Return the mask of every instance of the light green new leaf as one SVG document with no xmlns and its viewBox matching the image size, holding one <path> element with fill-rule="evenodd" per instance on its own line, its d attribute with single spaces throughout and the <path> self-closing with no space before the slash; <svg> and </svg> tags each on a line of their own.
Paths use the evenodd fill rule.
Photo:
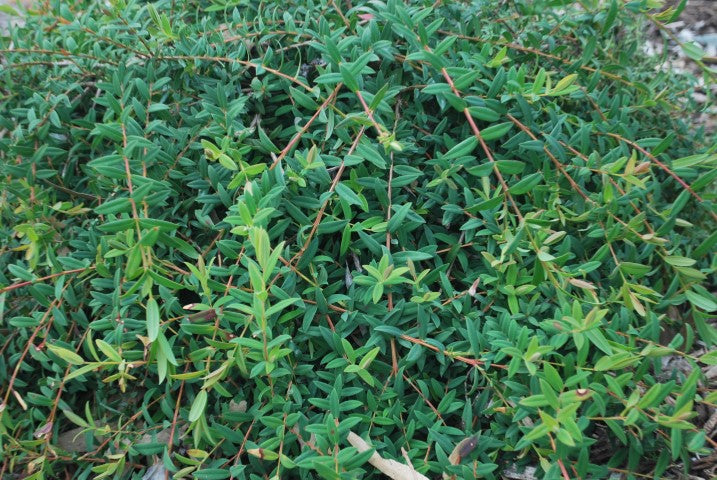
<svg viewBox="0 0 717 480">
<path fill-rule="evenodd" d="M 156 301 L 153 297 L 150 297 L 147 302 L 146 307 L 146 319 L 147 335 L 150 341 L 152 342 L 156 340 L 159 333 L 160 325 L 160 320 L 159 309 L 158 305 Z"/>
<path fill-rule="evenodd" d="M 81 356 L 70 350 L 48 343 L 46 345 L 49 350 L 64 360 L 68 363 L 72 365 L 80 365 L 84 363 L 84 360 Z"/>
<path fill-rule="evenodd" d="M 193 402 L 187 419 L 191 422 L 195 422 L 201 417 L 204 412 L 207 402 L 208 395 L 206 390 L 202 389 L 195 398 Z"/>
</svg>

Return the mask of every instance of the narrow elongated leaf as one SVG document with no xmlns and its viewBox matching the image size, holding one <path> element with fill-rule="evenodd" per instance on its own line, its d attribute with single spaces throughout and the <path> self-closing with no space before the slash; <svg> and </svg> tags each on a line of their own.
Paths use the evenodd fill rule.
<svg viewBox="0 0 717 480">
<path fill-rule="evenodd" d="M 407 216 L 411 209 L 412 204 L 408 203 L 397 207 L 394 213 L 388 223 L 387 227 L 388 231 L 393 232 L 397 231 L 402 225 Z"/>
<path fill-rule="evenodd" d="M 79 355 L 72 351 L 56 345 L 51 344 L 47 344 L 48 351 L 49 350 L 67 362 L 72 365 L 80 365 L 84 363 L 84 359 Z"/>
<path fill-rule="evenodd" d="M 206 406 L 208 397 L 206 389 L 201 389 L 194 399 L 187 419 L 191 422 L 197 421 L 204 413 Z"/>
<path fill-rule="evenodd" d="M 473 151 L 478 144 L 478 140 L 474 137 L 468 137 L 450 149 L 444 156 L 445 159 L 452 159 L 468 155 Z"/>
<path fill-rule="evenodd" d="M 96 342 L 97 347 L 111 360 L 115 362 L 121 362 L 122 358 L 118 352 L 109 344 L 101 339 L 97 339 Z"/>
<path fill-rule="evenodd" d="M 699 308 L 708 312 L 712 312 L 717 311 L 717 302 L 714 297 L 710 298 L 704 295 L 702 295 L 688 289 L 685 293 L 687 298 L 694 306 Z"/>
<path fill-rule="evenodd" d="M 349 187 L 342 183 L 338 183 L 335 189 L 337 193 L 342 199 L 347 201 L 349 204 L 353 205 L 362 206 L 363 204 L 359 196 Z"/>
<path fill-rule="evenodd" d="M 530 192 L 535 186 L 539 184 L 542 179 L 542 175 L 538 172 L 526 176 L 509 188 L 510 193 L 515 195 L 524 194 Z"/>
<path fill-rule="evenodd" d="M 147 302 L 146 309 L 146 313 L 147 335 L 150 341 L 155 341 L 159 333 L 160 323 L 159 309 L 158 305 L 156 301 L 153 297 L 150 297 Z"/>
<path fill-rule="evenodd" d="M 501 137 L 507 133 L 511 129 L 513 125 L 511 122 L 505 122 L 503 123 L 497 124 L 486 128 L 481 131 L 481 136 L 485 141 L 489 141 L 497 139 Z"/>
</svg>

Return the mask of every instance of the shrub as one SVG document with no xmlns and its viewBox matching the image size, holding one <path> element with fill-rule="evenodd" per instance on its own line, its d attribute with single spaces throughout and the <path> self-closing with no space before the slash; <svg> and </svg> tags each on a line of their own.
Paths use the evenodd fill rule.
<svg viewBox="0 0 717 480">
<path fill-rule="evenodd" d="M 399 2 L 160 1 L 155 3 L 114 0 L 107 7 L 101 2 L 48 2 L 2 40 L 0 147 L 3 192 L 0 284 L 1 476 L 104 478 L 163 478 L 165 469 L 179 478 L 378 478 L 386 460 L 367 461 L 372 450 L 431 477 L 493 478 L 506 468 L 537 467 L 544 478 L 602 478 L 614 473 L 660 476 L 675 460 L 685 464 L 713 444 L 694 417 L 717 402 L 697 363 L 715 364 L 714 353 L 694 354 L 717 339 L 708 317 L 717 307 L 707 278 L 715 269 L 714 146 L 687 119 L 694 109 L 688 80 L 656 69 L 657 61 L 642 58 L 640 32 L 644 21 L 671 22 L 681 6 L 661 11 L 651 2 Z M 665 360 L 678 358 L 684 369 L 666 368 Z M 702 53 L 693 45 L 685 46 L 699 62 Z"/>
</svg>

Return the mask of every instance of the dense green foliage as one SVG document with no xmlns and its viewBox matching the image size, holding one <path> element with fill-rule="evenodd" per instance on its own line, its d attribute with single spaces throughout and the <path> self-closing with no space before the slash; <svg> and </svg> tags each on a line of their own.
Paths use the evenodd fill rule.
<svg viewBox="0 0 717 480">
<path fill-rule="evenodd" d="M 691 84 L 688 79 L 660 71 L 641 51 L 643 24 L 672 20 L 680 8 L 662 11 L 655 2 L 477 1 L 473 2 L 327 1 L 161 1 L 150 3 L 113 0 L 110 7 L 101 2 L 52 2 L 0 41 L 0 393 L 0 475 L 34 478 L 139 478 L 157 462 L 181 478 L 381 478 L 381 473 L 346 441 L 352 430 L 384 456 L 407 464 L 430 477 L 493 478 L 507 467 L 533 465 L 544 478 L 601 478 L 617 472 L 657 475 L 711 446 L 694 419 L 699 405 L 715 405 L 717 395 L 703 384 L 699 365 L 716 363 L 715 354 L 691 355 L 699 341 L 710 347 L 717 338 L 708 316 L 717 307 L 708 282 L 715 269 L 715 152 L 701 130 L 689 124 Z M 664 369 L 662 359 L 678 356 L 692 369 Z M 466 438 L 457 466 L 449 453 Z M 683 46 L 699 64 L 702 53 L 693 45 Z"/>
</svg>

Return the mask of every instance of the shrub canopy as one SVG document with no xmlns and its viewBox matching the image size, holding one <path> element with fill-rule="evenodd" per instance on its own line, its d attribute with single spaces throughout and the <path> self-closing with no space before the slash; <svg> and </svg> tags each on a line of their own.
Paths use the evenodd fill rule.
<svg viewBox="0 0 717 480">
<path fill-rule="evenodd" d="M 1 40 L 0 103 L 1 212 L 0 263 L 0 449 L 3 475 L 145 478 L 163 478 L 164 468 L 182 478 L 380 478 L 382 473 L 346 440 L 353 431 L 379 452 L 430 477 L 495 478 L 505 469 L 538 466 L 537 476 L 548 478 L 602 478 L 616 471 L 660 476 L 674 461 L 688 462 L 712 443 L 694 417 L 717 402 L 697 363 L 715 364 L 715 354 L 694 355 L 694 349 L 717 339 L 708 317 L 717 307 L 707 279 L 715 270 L 714 147 L 689 121 L 691 83 L 659 68 L 641 53 L 641 25 L 672 21 L 684 4 L 662 11 L 650 0 L 619 2 L 517 1 L 513 2 L 243 1 L 49 2 Z M 664 367 L 677 357 L 685 368 Z M 699 64 L 702 52 L 687 44 Z"/>
</svg>

